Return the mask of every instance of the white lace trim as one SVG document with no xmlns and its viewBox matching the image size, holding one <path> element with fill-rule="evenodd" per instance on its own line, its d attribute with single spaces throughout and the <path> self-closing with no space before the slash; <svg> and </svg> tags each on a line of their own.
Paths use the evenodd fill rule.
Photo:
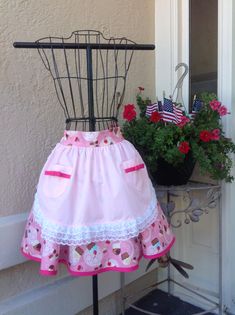
<svg viewBox="0 0 235 315">
<path fill-rule="evenodd" d="M 40 208 L 37 195 L 36 193 L 34 203 L 33 212 L 35 220 L 41 227 L 42 235 L 43 238 L 59 244 L 66 245 L 80 245 L 87 244 L 92 242 L 96 242 L 110 240 L 110 241 L 117 240 L 126 240 L 138 236 L 139 233 L 144 231 L 151 223 L 156 220 L 158 213 L 156 205 L 157 205 L 157 201 L 154 189 L 151 201 L 143 216 L 127 221 L 119 223 L 93 225 L 93 226 L 80 227 L 62 226 L 51 222 L 46 218 L 44 216 Z"/>
</svg>

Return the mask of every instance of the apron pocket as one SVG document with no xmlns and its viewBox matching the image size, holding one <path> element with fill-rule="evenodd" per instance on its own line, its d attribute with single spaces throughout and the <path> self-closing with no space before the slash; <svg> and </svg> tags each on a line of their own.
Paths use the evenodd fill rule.
<svg viewBox="0 0 235 315">
<path fill-rule="evenodd" d="M 44 171 L 43 184 L 43 190 L 45 195 L 53 198 L 58 197 L 64 193 L 69 185 L 71 179 L 72 171 L 72 167 L 62 165 L 58 164 L 54 164 Z"/>
<path fill-rule="evenodd" d="M 143 161 L 140 157 L 137 157 L 132 159 L 122 162 L 122 167 L 125 173 L 125 177 L 127 182 L 134 188 L 135 187 L 139 190 L 141 190 L 148 180 L 148 176 L 145 165 Z"/>
</svg>

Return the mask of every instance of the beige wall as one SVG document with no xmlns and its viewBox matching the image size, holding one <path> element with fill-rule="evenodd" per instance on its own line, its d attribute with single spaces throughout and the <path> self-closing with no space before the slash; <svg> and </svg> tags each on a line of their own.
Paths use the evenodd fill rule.
<svg viewBox="0 0 235 315">
<path fill-rule="evenodd" d="M 54 0 L 0 0 L 0 7 L 0 110 L 1 120 L 0 137 L 1 141 L 0 152 L 1 159 L 0 168 L 0 217 L 22 213 L 30 210 L 39 174 L 48 154 L 57 141 L 61 138 L 64 127 L 64 117 L 55 95 L 53 83 L 42 63 L 36 50 L 14 49 L 12 45 L 14 41 L 33 41 L 46 36 L 69 36 L 72 31 L 82 29 L 93 29 L 102 31 L 107 36 L 124 36 L 139 43 L 154 43 L 154 0 Z M 0 290 L 0 301 L 21 291 L 45 284 L 48 280 L 37 275 L 38 267 L 36 263 L 28 262 L 0 272 L 1 285 Z M 145 86 L 147 95 L 154 95 L 154 52 L 136 52 L 132 63 L 124 102 L 133 102 L 137 86 Z M 13 248 L 12 251 L 19 250 Z"/>
<path fill-rule="evenodd" d="M 44 68 L 36 50 L 14 49 L 12 45 L 14 41 L 33 41 L 46 36 L 69 36 L 73 30 L 86 29 L 95 29 L 104 31 L 106 36 L 125 36 L 139 43 L 154 43 L 154 21 L 153 0 L 111 0 L 92 1 L 88 0 L 47 1 L 39 0 L 23 1 L 15 0 L 7 1 L 1 0 L 0 19 L 1 39 L 0 68 L 1 74 L 0 78 L 1 96 L 0 100 L 1 122 L 1 149 L 4 163 L 0 166 L 1 179 L 0 183 L 1 199 L 1 215 L 7 215 L 29 210 L 35 185 L 41 168 L 53 144 L 58 141 L 64 127 L 64 118 L 56 97 L 52 81 Z M 147 92 L 151 94 L 154 87 L 154 57 L 153 52 L 136 52 L 130 71 L 125 101 L 133 100 L 136 86 L 143 85 L 147 87 Z"/>
</svg>

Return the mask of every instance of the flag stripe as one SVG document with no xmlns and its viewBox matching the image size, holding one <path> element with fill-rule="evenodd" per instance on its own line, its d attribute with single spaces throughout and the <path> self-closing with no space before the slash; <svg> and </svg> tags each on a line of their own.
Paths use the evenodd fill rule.
<svg viewBox="0 0 235 315">
<path fill-rule="evenodd" d="M 182 110 L 176 107 L 175 104 L 173 104 L 172 100 L 168 99 L 165 98 L 164 101 L 163 107 L 163 111 L 161 112 L 163 121 L 168 122 L 179 123 L 181 120 L 181 116 L 182 118 L 183 114 Z"/>
<path fill-rule="evenodd" d="M 146 109 L 146 116 L 151 116 L 152 113 L 157 111 L 158 109 L 158 107 L 156 103 L 150 105 L 148 105 Z"/>
<path fill-rule="evenodd" d="M 181 121 L 181 116 L 182 118 L 183 114 L 182 110 L 176 107 L 175 104 L 173 104 L 172 100 L 164 98 L 164 102 L 158 101 L 157 103 L 152 103 L 154 104 L 147 105 L 146 110 L 146 116 L 151 116 L 154 112 L 158 111 L 161 116 L 161 119 L 166 122 L 172 122 L 177 124 L 178 123 Z"/>
</svg>

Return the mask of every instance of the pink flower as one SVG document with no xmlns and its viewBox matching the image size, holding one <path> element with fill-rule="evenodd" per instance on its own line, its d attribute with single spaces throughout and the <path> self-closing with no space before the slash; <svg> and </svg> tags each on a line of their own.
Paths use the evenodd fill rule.
<svg viewBox="0 0 235 315">
<path fill-rule="evenodd" d="M 182 127 L 184 127 L 189 121 L 190 123 L 190 119 L 188 117 L 184 116 L 183 117 L 182 115 L 181 120 L 177 125 L 177 126 Z"/>
<path fill-rule="evenodd" d="M 218 110 L 218 112 L 220 116 L 224 116 L 224 115 L 228 114 L 228 111 L 226 107 L 225 106 L 221 106 Z"/>
<path fill-rule="evenodd" d="M 221 106 L 221 102 L 217 101 L 218 100 L 214 100 L 208 103 L 210 104 L 210 105 L 213 110 L 218 110 L 220 107 Z"/>
<path fill-rule="evenodd" d="M 211 140 L 219 140 L 220 138 L 220 130 L 218 129 L 214 129 L 211 133 Z"/>
</svg>

